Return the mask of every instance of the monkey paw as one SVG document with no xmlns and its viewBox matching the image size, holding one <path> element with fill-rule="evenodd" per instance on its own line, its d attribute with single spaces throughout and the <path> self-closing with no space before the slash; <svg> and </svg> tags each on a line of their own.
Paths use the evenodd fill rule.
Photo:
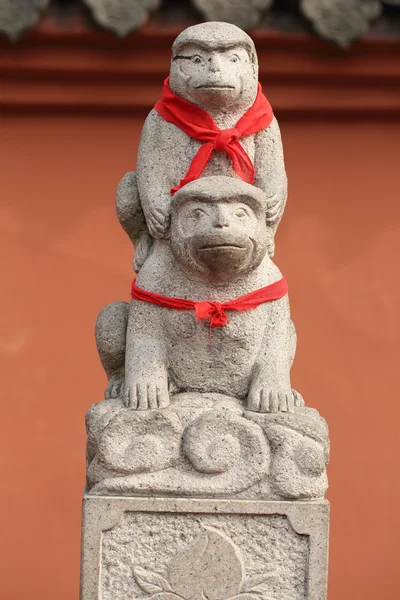
<svg viewBox="0 0 400 600">
<path fill-rule="evenodd" d="M 155 238 L 161 238 L 166 237 L 169 228 L 170 220 L 170 216 L 162 211 L 162 209 L 154 208 L 153 212 L 149 213 L 147 217 L 147 223 L 150 234 Z"/>
<path fill-rule="evenodd" d="M 293 389 L 292 390 L 294 401 L 294 406 L 299 408 L 303 408 L 305 406 L 305 402 L 301 394 L 297 391 Z"/>
<path fill-rule="evenodd" d="M 112 377 L 109 381 L 104 395 L 105 399 L 116 398 L 122 395 L 124 386 L 124 382 L 123 377 Z"/>
<path fill-rule="evenodd" d="M 271 199 L 273 198 L 268 199 L 269 203 L 267 209 L 266 219 L 268 224 L 270 224 L 274 223 L 277 219 L 282 209 L 282 199 L 278 197 L 278 198 Z"/>
<path fill-rule="evenodd" d="M 267 413 L 286 412 L 294 413 L 295 401 L 295 397 L 291 390 L 286 390 L 282 391 L 265 387 L 254 386 L 250 391 L 247 402 L 248 410 L 255 412 Z"/>
<path fill-rule="evenodd" d="M 129 383 L 125 382 L 124 405 L 127 407 L 138 410 L 144 410 L 159 409 L 167 407 L 170 401 L 169 397 L 167 381 L 155 381 L 154 377 L 148 378 L 150 379 L 145 378 Z"/>
<path fill-rule="evenodd" d="M 134 258 L 134 269 L 137 274 L 147 258 L 149 254 L 154 241 L 152 237 L 147 233 L 143 233 L 139 239 L 135 247 Z"/>
</svg>

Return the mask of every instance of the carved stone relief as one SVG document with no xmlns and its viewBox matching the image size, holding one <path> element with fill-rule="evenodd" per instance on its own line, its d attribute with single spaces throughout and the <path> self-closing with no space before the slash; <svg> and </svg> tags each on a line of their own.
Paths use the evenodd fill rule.
<svg viewBox="0 0 400 600">
<path fill-rule="evenodd" d="M 112 31 L 121 37 L 138 28 L 147 20 L 150 12 L 157 9 L 161 5 L 161 0 L 84 0 L 90 9 L 94 17 L 98 24 Z"/>
<path fill-rule="evenodd" d="M 247 498 L 322 498 L 328 486 L 326 468 L 329 458 L 329 440 L 326 422 L 316 410 L 298 405 L 292 413 L 258 413 L 244 410 L 240 400 L 219 394 L 180 393 L 173 397 L 169 408 L 160 410 L 138 411 L 123 406 L 121 399 L 107 399 L 92 407 L 87 416 L 88 443 L 87 462 L 88 490 L 97 495 L 112 494 L 127 495 L 139 493 L 150 493 L 212 497 L 240 495 Z"/>
<path fill-rule="evenodd" d="M 191 0 L 195 7 L 210 21 L 224 21 L 232 23 L 246 30 L 256 27 L 260 23 L 262 15 L 273 5 L 274 0 L 248 0 L 244 2 L 241 0 Z"/>
<path fill-rule="evenodd" d="M 147 600 L 200 600 L 205 597 L 211 600 L 302 600 L 305 596 L 307 561 L 309 550 L 308 537 L 295 532 L 286 516 L 270 515 L 256 519 L 252 516 L 171 515 L 167 514 L 125 513 L 119 524 L 103 534 L 102 555 L 102 600 L 125 600 L 127 595 L 134 599 L 143 597 Z"/>
<path fill-rule="evenodd" d="M 16 39 L 23 31 L 34 26 L 39 18 L 41 13 L 49 4 L 51 0 L 0 0 L 0 32 L 4 33 L 12 40 Z"/>
<path fill-rule="evenodd" d="M 351 42 L 360 38 L 367 33 L 373 20 L 379 17 L 382 9 L 380 0 L 301 0 L 300 7 L 305 16 L 312 22 L 316 32 L 320 36 L 336 43 L 344 48 L 348 47 Z"/>
</svg>

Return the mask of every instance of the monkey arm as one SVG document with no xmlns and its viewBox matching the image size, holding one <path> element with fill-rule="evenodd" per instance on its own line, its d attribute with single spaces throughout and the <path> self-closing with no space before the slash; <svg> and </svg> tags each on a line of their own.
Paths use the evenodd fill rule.
<svg viewBox="0 0 400 600">
<path fill-rule="evenodd" d="M 116 198 L 116 210 L 119 221 L 121 225 L 135 246 L 137 245 L 139 239 L 143 233 L 148 233 L 148 230 L 140 201 L 137 185 L 136 172 L 128 172 L 121 180 L 118 186 Z"/>
<path fill-rule="evenodd" d="M 247 402 L 249 410 L 260 412 L 270 412 L 285 411 L 294 412 L 294 397 L 291 389 L 290 376 L 290 369 L 295 349 L 294 327 L 290 319 L 290 313 L 288 295 L 269 304 L 269 323 L 265 330 L 263 342 L 254 369 Z"/>
<path fill-rule="evenodd" d="M 152 247 L 153 239 L 150 235 L 143 212 L 138 191 L 136 173 L 134 172 L 128 172 L 122 179 L 119 184 L 117 191 L 116 202 L 116 212 L 121 225 L 131 240 L 135 248 L 134 261 L 134 270 L 138 272 L 145 261 Z"/>
<path fill-rule="evenodd" d="M 254 163 L 256 175 L 254 184 L 265 192 L 268 199 L 267 221 L 275 234 L 285 208 L 287 197 L 287 179 L 284 162 L 284 158 L 280 130 L 278 123 L 275 117 L 268 128 L 255 135 L 255 143 L 256 147 Z"/>
<path fill-rule="evenodd" d="M 142 206 L 148 227 L 153 236 L 159 238 L 165 237 L 168 231 L 171 205 L 171 188 L 178 183 L 185 174 L 189 163 L 188 158 L 185 153 L 187 148 L 188 136 L 176 126 L 167 122 L 153 109 L 149 114 L 144 125 L 139 146 L 137 162 L 137 181 Z"/>
<path fill-rule="evenodd" d="M 148 115 L 143 128 L 138 151 L 137 166 L 137 172 L 138 186 L 143 210 L 150 232 L 154 237 L 161 238 L 166 234 L 169 224 L 171 196 L 170 191 L 172 186 L 171 174 L 176 168 L 175 164 L 171 164 L 171 155 L 174 155 L 175 149 L 167 130 L 170 125 L 166 123 L 154 109 Z"/>
<path fill-rule="evenodd" d="M 168 378 L 167 368 L 168 364 L 168 351 L 163 330 L 161 307 L 144 302 L 132 300 L 130 306 L 127 329 L 125 367 L 124 403 L 129 408 L 146 410 L 166 407 L 169 403 Z"/>
</svg>

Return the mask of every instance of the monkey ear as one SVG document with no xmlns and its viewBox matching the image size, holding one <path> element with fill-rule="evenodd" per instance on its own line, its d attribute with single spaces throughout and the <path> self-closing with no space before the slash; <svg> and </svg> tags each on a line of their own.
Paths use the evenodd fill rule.
<svg viewBox="0 0 400 600">
<path fill-rule="evenodd" d="M 258 60 L 256 54 L 253 52 L 251 52 L 251 61 L 252 65 L 253 73 L 254 78 L 258 80 Z"/>
<path fill-rule="evenodd" d="M 275 244 L 274 237 L 272 234 L 271 237 L 268 242 L 267 249 L 268 255 L 271 259 L 272 258 L 274 257 L 275 249 Z"/>
<path fill-rule="evenodd" d="M 183 68 L 183 62 L 185 61 L 176 60 L 178 61 L 171 61 L 170 74 L 170 85 L 172 90 L 173 88 L 173 84 L 174 74 L 179 75 L 179 76 L 184 82 L 188 81 L 189 77 L 185 72 Z"/>
</svg>

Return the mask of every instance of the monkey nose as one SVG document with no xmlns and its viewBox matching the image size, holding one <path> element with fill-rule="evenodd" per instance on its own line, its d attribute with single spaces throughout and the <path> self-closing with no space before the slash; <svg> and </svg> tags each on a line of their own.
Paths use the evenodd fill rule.
<svg viewBox="0 0 400 600">
<path fill-rule="evenodd" d="M 227 219 L 222 215 L 218 215 L 215 220 L 214 223 L 214 227 L 218 229 L 222 229 L 228 227 L 229 225 L 229 223 Z"/>
<path fill-rule="evenodd" d="M 214 56 L 209 58 L 209 70 L 213 72 L 219 72 L 221 69 L 220 60 L 216 57 Z"/>
</svg>

